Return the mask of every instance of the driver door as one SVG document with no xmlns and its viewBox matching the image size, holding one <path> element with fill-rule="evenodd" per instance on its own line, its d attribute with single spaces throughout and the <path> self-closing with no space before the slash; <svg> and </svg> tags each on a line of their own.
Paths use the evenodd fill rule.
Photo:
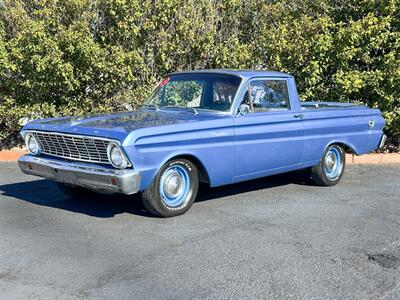
<svg viewBox="0 0 400 300">
<path fill-rule="evenodd" d="M 294 114 L 291 108 L 291 101 L 288 88 L 288 83 L 286 78 L 257 78 L 251 80 L 248 84 L 241 103 L 247 105 L 247 113 L 234 117 L 235 144 L 235 174 L 234 181 L 240 181 L 259 177 L 294 169 L 301 164 L 304 144 L 304 133 L 302 121 L 298 114 Z"/>
</svg>

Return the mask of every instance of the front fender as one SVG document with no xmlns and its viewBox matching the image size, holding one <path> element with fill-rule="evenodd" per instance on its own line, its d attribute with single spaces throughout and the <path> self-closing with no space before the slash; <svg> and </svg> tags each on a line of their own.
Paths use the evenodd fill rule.
<svg viewBox="0 0 400 300">
<path fill-rule="evenodd" d="M 132 163 L 134 168 L 140 171 L 142 180 L 140 190 L 142 191 L 146 189 L 164 164 L 175 157 L 184 156 L 188 156 L 193 157 L 202 164 L 209 178 L 210 186 L 216 186 L 231 183 L 232 181 L 234 169 L 234 139 L 233 122 L 231 118 L 226 118 L 206 124 L 188 125 L 178 128 L 175 126 L 167 130 L 163 128 L 157 132 L 148 130 L 134 133 L 130 138 L 129 142 L 124 142 L 124 147 L 128 156 Z"/>
<path fill-rule="evenodd" d="M 197 157 L 195 153 L 191 151 L 185 151 L 187 152 L 180 151 L 176 151 L 167 156 L 154 168 L 145 169 L 141 170 L 141 175 L 142 179 L 141 184 L 140 191 L 142 191 L 146 190 L 148 186 L 149 186 L 156 176 L 160 170 L 162 166 L 172 159 L 179 157 L 187 157 L 190 161 L 190 158 L 195 158 L 192 160 L 196 160 L 201 163 L 202 167 L 204 168 L 207 173 L 212 172 L 211 167 L 212 166 L 205 166 L 207 165 L 201 158 Z M 212 183 L 210 178 L 210 180 L 210 186 Z"/>
</svg>

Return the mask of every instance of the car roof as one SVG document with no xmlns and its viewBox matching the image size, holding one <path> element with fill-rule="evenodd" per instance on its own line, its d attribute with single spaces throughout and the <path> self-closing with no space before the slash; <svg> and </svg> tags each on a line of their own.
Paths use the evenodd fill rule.
<svg viewBox="0 0 400 300">
<path fill-rule="evenodd" d="M 244 78 L 263 77 L 294 77 L 289 74 L 281 72 L 262 70 L 250 70 L 228 69 L 201 69 L 199 70 L 191 70 L 171 73 L 167 75 L 185 74 L 203 73 L 225 74 L 237 76 Z"/>
</svg>

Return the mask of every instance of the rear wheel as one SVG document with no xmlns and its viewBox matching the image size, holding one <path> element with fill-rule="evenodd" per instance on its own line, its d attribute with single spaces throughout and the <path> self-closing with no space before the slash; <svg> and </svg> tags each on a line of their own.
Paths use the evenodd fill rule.
<svg viewBox="0 0 400 300">
<path fill-rule="evenodd" d="M 333 145 L 329 146 L 325 151 L 321 160 L 319 164 L 312 167 L 311 170 L 311 176 L 314 183 L 318 185 L 325 186 L 331 186 L 337 184 L 340 180 L 344 172 L 345 166 L 345 152 L 343 148 L 339 145 Z"/>
<path fill-rule="evenodd" d="M 141 194 L 142 202 L 148 211 L 156 215 L 164 217 L 173 217 L 185 213 L 192 205 L 197 195 L 199 184 L 199 175 L 196 167 L 191 161 L 184 159 L 175 159 L 168 162 L 163 166 L 146 191 Z"/>
</svg>

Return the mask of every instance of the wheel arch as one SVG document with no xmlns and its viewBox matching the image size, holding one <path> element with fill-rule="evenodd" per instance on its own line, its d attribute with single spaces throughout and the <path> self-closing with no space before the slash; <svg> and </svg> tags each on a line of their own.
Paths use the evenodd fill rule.
<svg viewBox="0 0 400 300">
<path fill-rule="evenodd" d="M 201 160 L 199 159 L 195 156 L 191 154 L 181 154 L 170 157 L 167 161 L 166 160 L 163 164 L 163 165 L 169 161 L 176 159 L 186 159 L 192 162 L 196 167 L 198 171 L 199 177 L 199 181 L 203 183 L 210 184 L 210 179 L 207 170 Z"/>
<path fill-rule="evenodd" d="M 199 179 L 200 183 L 204 183 L 211 186 L 215 183 L 211 173 L 209 172 L 210 164 L 207 164 L 207 158 L 203 159 L 199 156 L 193 153 L 186 151 L 179 152 L 177 151 L 163 157 L 148 168 L 143 168 L 141 172 L 141 183 L 140 190 L 141 192 L 145 191 L 160 171 L 163 166 L 170 161 L 174 159 L 186 159 L 194 163 L 199 173 Z"/>
<path fill-rule="evenodd" d="M 350 143 L 346 141 L 337 140 L 333 140 L 328 143 L 325 148 L 324 151 L 329 147 L 332 145 L 338 145 L 342 147 L 345 151 L 347 153 L 355 154 L 358 155 L 358 152 L 354 146 Z"/>
<path fill-rule="evenodd" d="M 206 184 L 210 185 L 211 182 L 209 174 L 205 165 L 200 158 L 199 159 L 196 155 L 189 153 L 173 153 L 164 159 L 153 172 L 153 176 L 152 174 L 151 179 L 149 182 L 154 179 L 154 177 L 158 174 L 162 167 L 163 166 L 170 161 L 176 159 L 186 159 L 194 163 L 199 173 L 199 181 Z"/>
</svg>

